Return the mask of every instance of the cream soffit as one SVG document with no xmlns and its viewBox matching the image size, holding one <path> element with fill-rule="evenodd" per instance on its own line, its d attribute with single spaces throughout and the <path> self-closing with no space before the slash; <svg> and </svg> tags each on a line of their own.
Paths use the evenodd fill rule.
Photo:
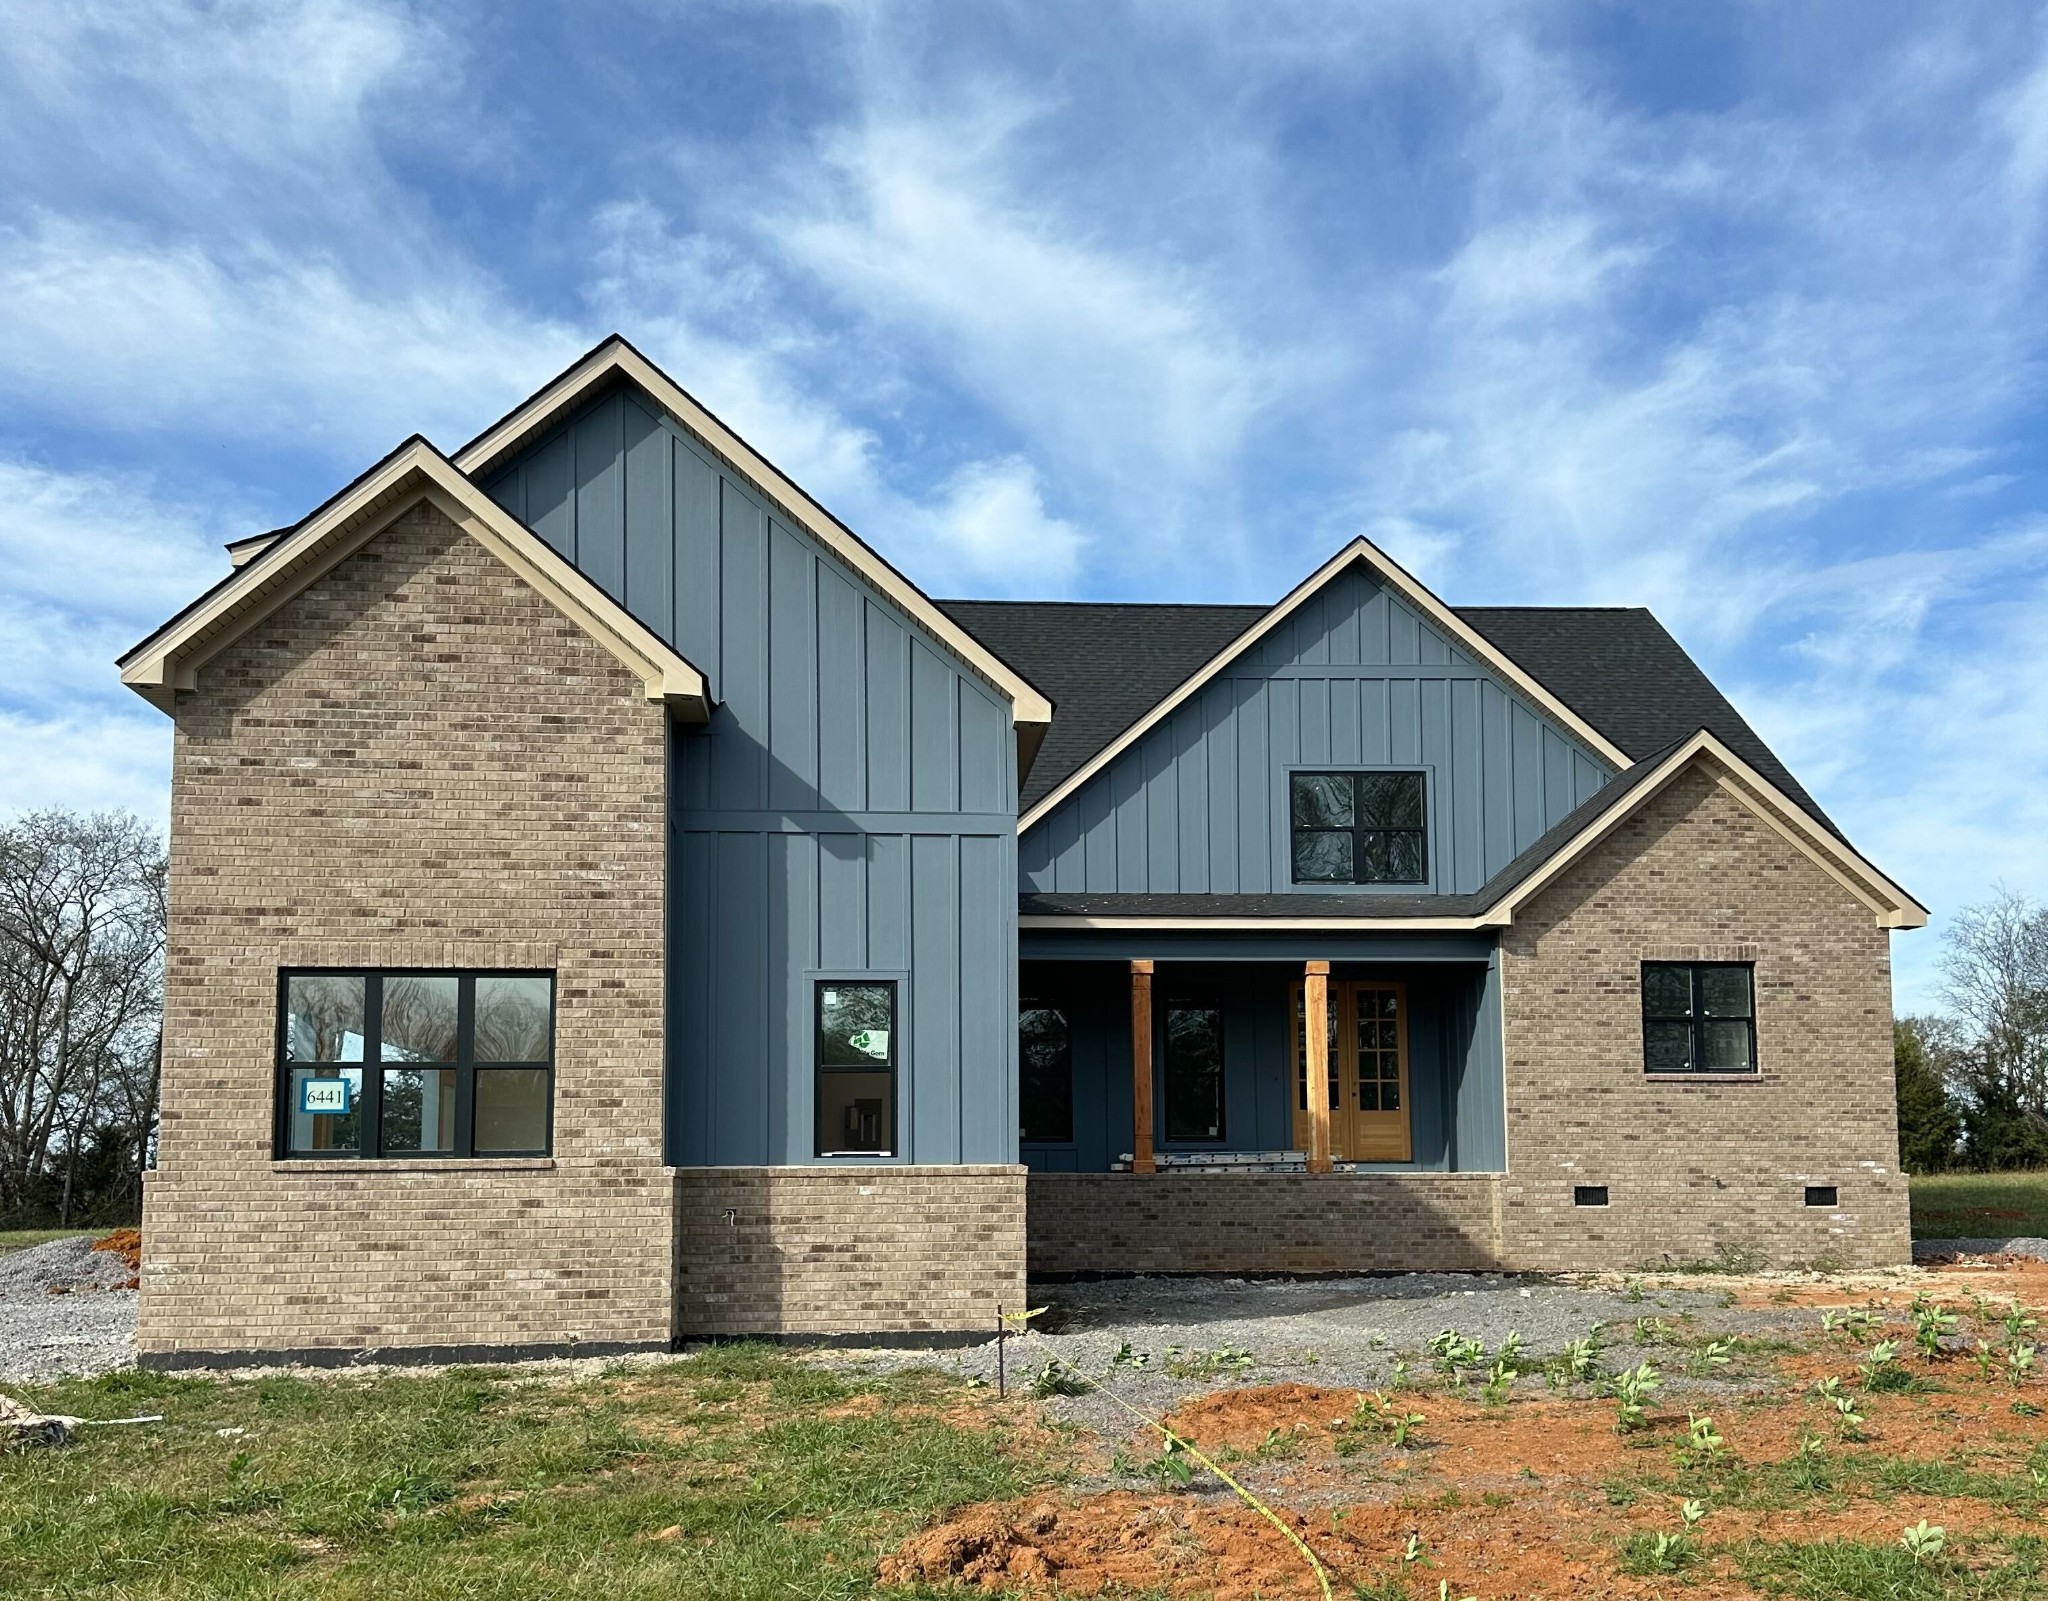
<svg viewBox="0 0 2048 1601">
<path fill-rule="evenodd" d="M 507 417 L 457 452 L 453 462 L 462 472 L 480 480 L 504 457 L 618 376 L 631 381 L 792 519 L 912 617 L 974 671 L 1012 701 L 1014 725 L 1049 724 L 1054 708 L 1045 696 L 951 618 L 927 596 L 624 339 L 614 335 Z"/>
<path fill-rule="evenodd" d="M 1026 914 L 1019 917 L 1023 930 L 1357 932 L 1473 931 L 1511 926 L 1520 910 L 1683 773 L 1698 765 L 1711 772 L 1719 786 L 1795 847 L 1870 910 L 1880 928 L 1913 930 L 1927 924 L 1929 911 L 1840 839 L 1818 826 L 1802 808 L 1707 730 L 1701 730 L 1665 757 L 1613 807 L 1597 816 L 1534 870 L 1474 916 L 1413 918 L 1329 917 L 1160 917 L 1069 914 Z"/>
<path fill-rule="evenodd" d="M 1463 648 L 1501 676 L 1620 771 L 1632 764 L 1629 756 L 1473 628 L 1377 546 L 1362 537 L 1355 538 L 1195 672 L 1171 694 L 1059 784 L 1020 818 L 1020 833 L 1036 824 L 1140 739 L 1349 566 L 1363 561 L 1393 590 Z"/>
<path fill-rule="evenodd" d="M 198 668 L 421 501 L 430 502 L 489 550 L 640 679 L 648 699 L 665 701 L 686 721 L 703 722 L 710 710 L 705 680 L 698 670 L 479 489 L 424 439 L 412 439 L 305 520 L 237 565 L 232 575 L 120 659 L 122 681 L 166 712 L 172 709 L 176 690 L 195 688 Z"/>
</svg>

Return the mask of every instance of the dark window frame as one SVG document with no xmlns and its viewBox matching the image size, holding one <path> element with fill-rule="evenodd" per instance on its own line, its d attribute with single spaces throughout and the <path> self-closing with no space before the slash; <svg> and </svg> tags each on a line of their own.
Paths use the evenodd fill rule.
<svg viewBox="0 0 2048 1601">
<path fill-rule="evenodd" d="M 1018 1112 L 1020 1144 L 1039 1146 L 1069 1146 L 1074 1144 L 1074 1009 L 1069 998 L 1057 991 L 1019 995 L 1019 1047 Z M 1050 1011 L 1059 1014 L 1065 1026 L 1065 1133 L 1057 1135 L 1034 1134 L 1027 1114 L 1023 1062 L 1022 1022 L 1025 1014 L 1034 1011 Z"/>
<path fill-rule="evenodd" d="M 1227 1010 L 1221 997 L 1196 992 L 1169 996 L 1159 1007 L 1158 1064 L 1159 1069 L 1157 1102 L 1158 1136 L 1162 1145 L 1220 1147 L 1228 1142 L 1228 1035 Z M 1171 1121 L 1173 1054 L 1172 1016 L 1175 1011 L 1199 1011 L 1215 1013 L 1217 1062 L 1215 1099 L 1216 1129 L 1215 1135 L 1185 1136 L 1173 1134 Z"/>
<path fill-rule="evenodd" d="M 1288 825 L 1285 836 L 1288 883 L 1298 888 L 1331 889 L 1386 886 L 1425 889 L 1432 883 L 1430 828 L 1430 771 L 1424 765 L 1373 767 L 1313 766 L 1291 767 L 1284 772 L 1282 802 Z M 1360 780 L 1391 777 L 1412 778 L 1417 784 L 1419 824 L 1412 828 L 1375 827 L 1365 823 L 1359 791 Z M 1341 778 L 1349 781 L 1352 793 L 1352 823 L 1346 827 L 1298 823 L 1294 809 L 1294 781 L 1305 778 Z M 1299 837 L 1311 834 L 1349 835 L 1352 848 L 1352 872 L 1349 878 L 1303 878 L 1297 869 L 1295 845 Z M 1368 841 L 1374 837 L 1412 836 L 1417 840 L 1417 877 L 1360 877 L 1361 868 L 1369 856 Z"/>
<path fill-rule="evenodd" d="M 552 1157 L 558 1050 L 559 976 L 551 969 L 442 968 L 292 967 L 277 970 L 274 1058 L 274 1159 L 283 1161 L 424 1162 L 523 1160 Z M 459 983 L 456 1058 L 452 1063 L 383 1062 L 383 984 L 393 978 L 455 979 Z M 363 1058 L 360 1062 L 314 1063 L 289 1059 L 289 982 L 306 978 L 360 978 L 364 981 Z M 545 1059 L 525 1062 L 478 1062 L 474 1052 L 475 986 L 478 979 L 543 978 L 549 983 L 548 1036 Z M 456 1073 L 456 1112 L 452 1148 L 446 1151 L 383 1149 L 382 1132 L 383 1075 L 413 1067 L 453 1068 Z M 477 1151 L 474 1147 L 475 1080 L 478 1070 L 536 1070 L 546 1072 L 545 1139 L 538 1149 Z M 337 1077 L 349 1069 L 360 1069 L 361 1083 L 357 1093 L 358 1141 L 354 1148 L 330 1150 L 293 1149 L 291 1123 L 296 1107 L 291 1085 L 293 1071 L 331 1067 Z"/>
<path fill-rule="evenodd" d="M 1751 961 L 1687 960 L 1643 960 L 1639 975 L 1643 1076 L 1660 1080 L 1690 1081 L 1695 1080 L 1749 1081 L 1761 1077 L 1755 963 Z M 1701 973 L 1710 970 L 1741 970 L 1746 976 L 1749 1009 L 1745 1015 L 1707 1013 L 1701 1001 Z M 1748 1066 L 1739 1068 L 1703 1067 L 1707 1025 L 1745 1022 L 1748 1040 Z M 1652 1026 L 1682 1024 L 1689 1025 L 1688 1066 L 1681 1068 L 1652 1067 L 1650 1054 Z M 1688 1009 L 1684 1014 L 1652 1010 L 1650 977 L 1652 970 L 1684 970 L 1688 976 Z"/>
<path fill-rule="evenodd" d="M 812 995 L 809 1022 L 812 1098 L 812 1161 L 853 1164 L 901 1163 L 907 1160 L 902 1119 L 902 1085 L 906 1067 L 904 1018 L 907 1010 L 908 975 L 893 971 L 844 970 L 807 973 Z M 829 986 L 883 986 L 891 991 L 889 1059 L 886 1064 L 827 1064 L 822 1061 L 824 990 Z M 889 1150 L 885 1152 L 825 1151 L 824 1090 L 828 1074 L 872 1074 L 885 1070 L 889 1080 Z"/>
</svg>

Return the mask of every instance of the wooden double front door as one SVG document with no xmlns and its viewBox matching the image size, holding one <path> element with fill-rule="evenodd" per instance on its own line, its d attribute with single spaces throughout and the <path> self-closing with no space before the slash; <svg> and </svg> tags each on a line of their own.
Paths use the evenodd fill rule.
<svg viewBox="0 0 2048 1601">
<path fill-rule="evenodd" d="M 1327 1010 L 1331 1157 L 1341 1161 L 1406 1162 L 1412 1160 L 1407 1005 L 1404 986 L 1397 982 L 1330 980 Z M 1291 1053 L 1294 1082 L 1293 1143 L 1298 1150 L 1311 1149 L 1305 1022 L 1306 1006 L 1304 985 L 1292 987 Z"/>
</svg>

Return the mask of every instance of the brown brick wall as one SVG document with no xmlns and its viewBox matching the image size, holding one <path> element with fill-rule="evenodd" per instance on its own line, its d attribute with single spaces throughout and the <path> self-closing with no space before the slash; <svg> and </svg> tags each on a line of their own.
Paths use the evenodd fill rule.
<svg viewBox="0 0 2048 1601">
<path fill-rule="evenodd" d="M 710 1168 L 678 1171 L 675 1182 L 676 1328 L 681 1336 L 993 1331 L 998 1311 L 1025 1307 L 1025 1169 L 1014 1166 L 908 1166 L 885 1168 Z"/>
<path fill-rule="evenodd" d="M 422 506 L 406 515 L 201 670 L 197 691 L 179 695 L 173 775 L 171 899 L 161 1159 L 147 1189 L 139 1340 L 144 1354 L 265 1349 L 666 1342 L 670 1333 L 672 1188 L 661 1164 L 666 713 L 588 637 L 440 514 Z M 557 971 L 558 1063 L 552 1164 L 274 1164 L 272 1160 L 277 971 L 283 966 L 551 967 Z"/>
<path fill-rule="evenodd" d="M 1508 1152 L 1503 1228 L 1507 1255 L 1521 1268 L 1621 1267 L 1745 1252 L 1782 1264 L 1834 1259 L 1849 1265 L 1904 1262 L 1910 1253 L 1905 1183 L 1898 1171 L 1890 1031 L 1889 935 L 1842 886 L 1698 768 L 1683 776 L 1522 912 L 1502 941 Z M 1642 1071 L 1639 970 L 1645 958 L 1754 960 L 1761 1073 L 1752 1081 L 1648 1081 Z M 1573 1208 L 1574 1184 L 1609 1185 L 1609 1209 Z M 1840 1207 L 1811 1210 L 1802 1204 L 1806 1184 L 1838 1185 Z"/>
<path fill-rule="evenodd" d="M 1036 1173 L 1029 1180 L 1029 1266 L 1032 1273 L 1123 1272 L 1241 1273 L 1276 1272 L 1467 1271 L 1498 1266 L 1499 1175 L 1475 1174 L 1174 1172 L 1147 1175 Z"/>
</svg>

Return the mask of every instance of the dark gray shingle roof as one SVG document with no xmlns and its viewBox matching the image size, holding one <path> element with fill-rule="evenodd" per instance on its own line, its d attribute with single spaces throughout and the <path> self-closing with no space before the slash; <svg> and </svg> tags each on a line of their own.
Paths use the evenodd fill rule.
<svg viewBox="0 0 2048 1601">
<path fill-rule="evenodd" d="M 1054 721 L 1020 797 L 1027 810 L 1123 732 L 1268 611 L 1264 606 L 1230 605 L 973 601 L 945 600 L 938 605 L 1056 703 Z M 1638 763 L 1706 727 L 1834 833 L 1834 824 L 1648 609 L 1577 607 L 1459 607 L 1458 615 Z"/>
</svg>

